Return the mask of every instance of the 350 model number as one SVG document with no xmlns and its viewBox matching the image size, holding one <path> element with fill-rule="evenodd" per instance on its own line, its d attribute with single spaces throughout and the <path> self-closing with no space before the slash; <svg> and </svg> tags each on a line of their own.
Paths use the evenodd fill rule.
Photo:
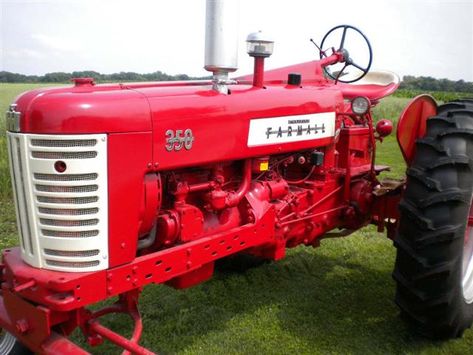
<svg viewBox="0 0 473 355">
<path fill-rule="evenodd" d="M 194 141 L 194 137 L 191 129 L 186 129 L 184 130 L 167 130 L 165 134 L 166 134 L 166 142 L 165 149 L 170 152 L 173 151 L 180 151 L 183 147 L 187 150 L 191 149 Z"/>
</svg>

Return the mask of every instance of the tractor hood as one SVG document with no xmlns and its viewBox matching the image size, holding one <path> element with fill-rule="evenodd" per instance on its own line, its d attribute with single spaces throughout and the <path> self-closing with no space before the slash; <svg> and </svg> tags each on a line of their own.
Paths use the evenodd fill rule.
<svg viewBox="0 0 473 355">
<path fill-rule="evenodd" d="M 324 146 L 334 141 L 340 125 L 337 115 L 344 112 L 344 98 L 337 85 L 289 85 L 283 81 L 260 88 L 241 83 L 229 86 L 230 93 L 226 95 L 213 90 L 211 81 L 193 82 L 141 83 L 121 85 L 78 85 L 71 87 L 35 90 L 24 94 L 17 99 L 15 110 L 20 113 L 20 131 L 25 133 L 48 134 L 77 134 L 143 132 L 152 132 L 153 155 L 161 158 L 158 162 L 160 169 L 178 168 L 186 166 L 271 154 L 275 151 L 282 153 L 302 149 L 311 149 Z M 214 149 L 215 144 L 219 144 L 219 149 Z M 193 142 L 186 145 L 182 142 Z"/>
<path fill-rule="evenodd" d="M 20 113 L 20 130 L 25 133 L 64 134 L 107 133 L 150 131 L 151 127 L 150 111 L 147 99 L 142 94 L 122 85 L 100 85 L 96 86 L 90 85 L 78 85 L 71 87 L 49 88 L 30 91 L 23 94 L 17 98 L 15 110 Z"/>
<path fill-rule="evenodd" d="M 45 88 L 27 92 L 17 97 L 15 111 L 20 112 L 20 131 L 25 133 L 48 134 L 78 134 L 140 132 L 172 129 L 176 124 L 191 118 L 203 120 L 198 125 L 210 128 L 216 119 L 226 122 L 237 121 L 242 125 L 247 125 L 249 119 L 280 116 L 297 115 L 321 112 L 340 112 L 343 108 L 343 98 L 336 86 L 319 86 L 295 87 L 282 83 L 269 85 L 263 89 L 244 84 L 231 85 L 231 95 L 225 95 L 215 92 L 212 88 L 210 81 L 189 81 L 187 82 L 170 82 L 123 84 L 110 84 L 100 85 L 84 84 L 67 87 Z"/>
</svg>

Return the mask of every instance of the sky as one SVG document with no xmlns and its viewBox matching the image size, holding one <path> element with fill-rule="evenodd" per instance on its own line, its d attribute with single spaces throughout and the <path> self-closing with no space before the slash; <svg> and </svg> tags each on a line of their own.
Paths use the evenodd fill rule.
<svg viewBox="0 0 473 355">
<path fill-rule="evenodd" d="M 204 69 L 205 15 L 205 0 L 112 0 L 0 0 L 0 70 L 39 75 L 56 71 L 93 70 L 103 73 L 126 71 L 147 73 L 159 70 L 171 74 L 184 73 L 193 76 L 209 75 Z M 318 44 L 329 29 L 340 24 L 350 24 L 359 28 L 370 40 L 373 51 L 373 70 L 390 70 L 401 76 L 410 75 L 473 81 L 473 0 L 292 0 L 288 1 L 270 0 L 239 0 L 239 50 L 237 75 L 251 73 L 253 64 L 246 52 L 245 38 L 251 32 L 261 30 L 275 40 L 274 54 L 266 61 L 266 68 L 274 68 L 317 59 L 318 53 L 308 39 L 313 38 Z M 361 49 L 348 46 L 358 47 L 355 40 L 347 45 L 354 60 Z"/>
</svg>

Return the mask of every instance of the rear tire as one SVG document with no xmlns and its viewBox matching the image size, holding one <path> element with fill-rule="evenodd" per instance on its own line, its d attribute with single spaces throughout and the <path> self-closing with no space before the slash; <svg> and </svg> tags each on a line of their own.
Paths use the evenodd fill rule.
<svg viewBox="0 0 473 355">
<path fill-rule="evenodd" d="M 427 120 L 426 136 L 417 140 L 414 161 L 407 171 L 407 183 L 406 190 L 400 205 L 400 223 L 395 243 L 397 254 L 393 276 L 397 284 L 395 301 L 401 310 L 401 315 L 420 333 L 431 338 L 440 339 L 460 337 L 465 329 L 471 326 L 473 318 L 473 215 L 472 202 L 473 168 L 473 100 L 458 100 L 439 107 L 437 115 Z"/>
<path fill-rule="evenodd" d="M 4 330 L 0 329 L 0 355 L 29 355 L 34 354 L 29 350 L 23 345 L 12 335 Z"/>
</svg>

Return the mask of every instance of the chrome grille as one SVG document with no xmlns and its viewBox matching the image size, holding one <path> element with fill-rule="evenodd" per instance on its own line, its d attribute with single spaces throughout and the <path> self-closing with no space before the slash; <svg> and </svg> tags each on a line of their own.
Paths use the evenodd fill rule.
<svg viewBox="0 0 473 355">
<path fill-rule="evenodd" d="M 60 261 L 48 259 L 46 259 L 46 264 L 50 266 L 54 266 L 56 270 L 57 269 L 76 269 L 76 271 L 82 271 L 81 269 L 87 268 L 88 269 L 93 268 L 99 265 L 100 262 L 97 260 L 85 262 L 78 262 L 80 261 L 74 262 L 75 261 L 70 262 Z"/>
<path fill-rule="evenodd" d="M 32 152 L 32 156 L 33 158 L 44 159 L 63 159 L 61 160 L 68 159 L 89 159 L 94 158 L 97 156 L 97 152 L 93 151 L 77 152 L 50 152 L 38 151 L 34 151 Z"/>
<path fill-rule="evenodd" d="M 86 204 L 93 203 L 98 201 L 98 196 L 82 197 L 71 198 L 53 197 L 41 196 L 37 196 L 37 198 L 38 202 L 54 204 Z"/>
<path fill-rule="evenodd" d="M 67 209 L 63 208 L 61 209 L 57 208 L 53 208 L 39 207 L 38 209 L 41 214 L 65 215 L 83 215 L 94 214 L 98 213 L 99 209 L 97 208 L 72 209 Z"/>
<path fill-rule="evenodd" d="M 58 256 L 81 257 L 86 257 L 95 256 L 99 254 L 99 250 L 97 249 L 93 250 L 75 251 L 65 251 L 61 250 L 47 249 L 48 248 L 44 249 L 44 253 L 47 255 Z"/>
<path fill-rule="evenodd" d="M 74 181 L 93 180 L 97 179 L 98 175 L 97 173 L 81 174 L 63 174 L 59 175 L 55 174 L 47 174 L 35 173 L 33 177 L 37 180 L 59 181 Z"/>
<path fill-rule="evenodd" d="M 97 140 L 93 139 L 71 140 L 57 140 L 37 139 L 31 139 L 31 145 L 35 147 L 85 147 L 94 146 L 97 144 Z"/>
<path fill-rule="evenodd" d="M 80 227 L 84 226 L 97 225 L 99 221 L 98 219 L 80 220 L 68 220 L 50 219 L 40 218 L 40 223 L 43 225 L 53 226 L 74 227 Z"/>
<path fill-rule="evenodd" d="M 108 268 L 108 212 L 107 169 L 107 145 L 106 135 L 34 135 L 7 132 L 8 137 L 19 229 L 23 260 L 34 266 L 63 271 L 89 271 Z M 63 173 L 56 172 L 54 166 L 58 158 L 66 162 L 67 170 Z"/>
<path fill-rule="evenodd" d="M 85 238 L 94 237 L 98 235 L 100 231 L 96 230 L 92 230 L 75 232 L 60 231 L 54 230 L 42 229 L 41 231 L 42 235 L 50 237 L 67 238 Z"/>
<path fill-rule="evenodd" d="M 43 192 L 60 193 L 80 193 L 93 192 L 98 190 L 98 185 L 93 185 L 71 186 L 58 186 L 46 185 L 42 185 L 36 184 L 38 185 L 35 185 L 37 191 Z"/>
</svg>

